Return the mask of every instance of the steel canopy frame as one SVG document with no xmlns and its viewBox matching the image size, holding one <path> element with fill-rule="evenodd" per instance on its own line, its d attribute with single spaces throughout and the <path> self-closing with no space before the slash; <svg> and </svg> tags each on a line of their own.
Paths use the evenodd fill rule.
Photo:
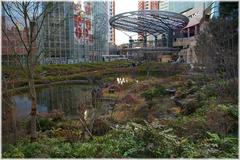
<svg viewBox="0 0 240 160">
<path fill-rule="evenodd" d="M 127 12 L 116 15 L 111 18 L 110 18 L 109 22 L 112 27 L 119 30 L 123 30 L 132 32 L 143 33 L 148 33 L 152 35 L 155 35 L 168 32 L 171 31 L 179 30 L 183 28 L 188 25 L 189 19 L 185 16 L 177 13 L 166 11 L 158 11 L 148 10 L 145 10 L 141 11 L 135 11 Z"/>
</svg>

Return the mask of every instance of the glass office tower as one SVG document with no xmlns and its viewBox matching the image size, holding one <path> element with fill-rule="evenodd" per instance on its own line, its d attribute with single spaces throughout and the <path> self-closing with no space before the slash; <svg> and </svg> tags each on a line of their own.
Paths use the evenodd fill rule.
<svg viewBox="0 0 240 160">
<path fill-rule="evenodd" d="M 44 22 L 43 29 L 41 37 L 44 42 L 41 48 L 43 49 L 44 53 L 41 59 L 41 63 L 46 64 L 68 64 L 93 61 L 101 61 L 101 55 L 108 53 L 108 21 L 107 2 L 101 1 L 77 1 L 75 2 L 46 2 L 45 5 L 48 3 L 53 3 L 54 9 L 49 13 Z"/>
<path fill-rule="evenodd" d="M 94 1 L 92 10 L 93 10 L 93 47 L 91 51 L 90 57 L 90 61 L 100 61 L 102 60 L 101 55 L 105 55 L 108 54 L 109 50 L 108 41 L 108 6 L 107 1 Z"/>
</svg>

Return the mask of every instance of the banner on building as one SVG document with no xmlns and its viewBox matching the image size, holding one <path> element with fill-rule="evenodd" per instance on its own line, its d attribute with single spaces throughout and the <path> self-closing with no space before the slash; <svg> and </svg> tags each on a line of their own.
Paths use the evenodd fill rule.
<svg viewBox="0 0 240 160">
<path fill-rule="evenodd" d="M 82 45 L 86 44 L 91 45 L 93 44 L 93 40 L 92 24 L 92 6 L 91 2 L 87 2 L 77 1 L 78 2 L 74 2 L 74 35 L 75 43 Z"/>
</svg>

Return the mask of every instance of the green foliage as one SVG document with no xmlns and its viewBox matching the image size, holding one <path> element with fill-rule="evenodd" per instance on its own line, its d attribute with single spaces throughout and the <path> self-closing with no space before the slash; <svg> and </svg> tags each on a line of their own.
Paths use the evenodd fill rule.
<svg viewBox="0 0 240 160">
<path fill-rule="evenodd" d="M 174 125 L 168 125 L 168 127 L 164 127 L 158 124 L 150 124 L 146 122 L 140 124 L 136 123 L 129 123 L 116 128 L 103 136 L 96 137 L 92 140 L 82 142 L 82 141 L 69 142 L 69 141 L 58 138 L 49 138 L 45 136 L 40 137 L 37 142 L 31 143 L 25 140 L 17 143 L 15 146 L 10 146 L 8 150 L 2 154 L 4 158 L 44 157 L 59 158 L 143 158 L 227 158 L 237 158 L 238 145 L 238 141 L 237 137 L 227 135 L 225 136 L 220 136 L 220 133 L 210 133 L 207 122 L 208 122 L 207 113 L 218 109 L 230 115 L 237 121 L 238 117 L 238 109 L 236 105 L 230 104 L 223 104 L 219 105 L 217 102 L 218 93 L 217 86 L 213 83 L 209 83 L 203 86 L 195 83 L 197 81 L 189 81 L 180 89 L 186 96 L 181 98 L 183 99 L 191 96 L 199 105 L 195 112 L 187 116 L 183 116 L 174 121 Z M 98 69 L 109 68 L 107 72 L 98 72 L 79 73 L 67 76 L 70 79 L 75 79 L 86 77 L 100 77 L 105 74 L 109 74 L 114 66 L 123 67 L 128 67 L 129 63 L 123 64 L 116 62 L 112 63 L 107 63 L 103 67 L 101 63 L 76 65 L 69 69 L 77 69 L 79 66 L 87 68 L 92 71 L 98 68 Z M 146 100 L 151 100 L 156 97 L 166 96 L 165 86 L 157 86 L 143 92 L 141 95 L 145 97 Z M 39 124 L 42 131 L 50 130 L 55 126 L 55 122 L 50 119 L 40 119 Z M 66 65 L 58 65 L 55 69 L 59 67 L 69 73 Z M 59 124 L 58 128 L 64 128 L 65 124 Z M 39 72 L 47 67 L 48 66 L 40 68 Z M 180 131 L 188 134 L 179 134 Z M 74 132 L 80 131 L 79 129 L 75 129 Z M 220 84 L 224 86 L 225 82 L 220 82 L 224 84 Z M 183 127 L 183 130 L 178 129 Z"/>
<path fill-rule="evenodd" d="M 104 62 L 92 63 L 70 64 L 59 64 L 43 65 L 39 65 L 35 67 L 35 71 L 34 78 L 35 84 L 46 84 L 46 83 L 62 81 L 67 80 L 84 80 L 88 79 L 97 80 L 119 75 L 132 73 L 133 70 L 132 65 L 132 61 L 114 61 L 112 62 Z M 179 65 L 177 68 L 167 63 L 151 62 L 151 76 L 167 76 L 176 74 L 184 71 L 187 68 L 183 65 Z M 20 69 L 13 67 L 4 67 L 2 72 L 12 78 L 9 79 L 14 79 L 14 86 L 17 87 L 27 86 L 28 83 L 27 78 Z M 135 70 L 135 74 L 139 76 L 143 73 L 143 77 L 147 77 L 145 73 L 148 65 L 146 63 L 143 65 L 136 66 Z"/>
<path fill-rule="evenodd" d="M 68 158 L 75 157 L 72 154 L 72 148 L 71 144 L 66 142 L 67 143 L 60 143 L 56 145 L 52 146 L 52 147 L 49 152 L 50 157 L 55 158 L 60 158 L 58 157 L 64 158 Z"/>
<path fill-rule="evenodd" d="M 55 125 L 55 122 L 50 118 L 40 118 L 38 121 L 38 126 L 37 124 L 38 130 L 44 131 L 52 129 Z"/>
<path fill-rule="evenodd" d="M 152 100 L 152 98 L 166 95 L 165 87 L 161 86 L 157 86 L 159 87 L 155 87 L 147 90 L 140 95 L 144 97 L 145 97 L 146 100 Z"/>
<path fill-rule="evenodd" d="M 25 140 L 18 142 L 16 146 L 10 145 L 8 150 L 2 154 L 4 158 L 28 158 L 32 157 L 71 158 L 144 158 L 176 158 L 174 157 L 182 158 L 236 158 L 238 149 L 238 141 L 237 137 L 228 136 L 226 137 L 222 137 L 217 134 L 208 132 L 206 138 L 193 141 L 186 137 L 179 138 L 174 134 L 173 129 L 164 127 L 157 123 L 152 124 L 146 123 L 140 124 L 131 122 L 126 125 L 122 125 L 102 136 L 96 137 L 92 140 L 84 142 L 77 141 L 73 143 L 66 142 L 63 139 L 49 138 L 45 136 L 41 136 L 37 142 L 31 143 Z"/>
<path fill-rule="evenodd" d="M 89 143 L 80 143 L 74 144 L 72 151 L 72 155 L 71 155 L 72 157 L 85 158 L 93 158 L 97 155 L 98 145 L 99 144 L 95 144 L 91 142 Z"/>
<path fill-rule="evenodd" d="M 208 134 L 208 136 L 204 142 L 206 142 L 201 145 L 201 147 L 205 149 L 204 150 L 207 156 L 205 157 L 214 157 L 218 158 L 225 157 L 231 158 L 235 158 L 239 155 L 237 155 L 238 151 L 238 138 L 231 136 L 224 137 L 220 137 L 218 134 L 207 132 Z"/>
<path fill-rule="evenodd" d="M 3 158 L 24 158 L 25 156 L 19 148 L 15 148 L 14 146 L 10 145 L 9 150 L 8 152 L 4 152 L 3 154 Z"/>
<path fill-rule="evenodd" d="M 230 115 L 232 115 L 230 116 L 237 120 L 238 118 L 238 107 L 236 105 L 226 104 L 222 104 L 218 105 L 218 107 L 221 111 L 226 112 Z"/>
<path fill-rule="evenodd" d="M 141 142 L 137 142 L 135 138 L 131 133 L 124 131 L 116 130 L 118 131 L 113 131 L 111 132 L 107 135 L 103 137 L 97 137 L 95 141 L 98 143 L 96 144 L 101 144 L 100 147 L 101 147 L 101 151 L 99 155 L 102 157 L 113 157 L 117 158 L 124 157 L 132 157 L 133 155 L 137 155 L 136 152 L 141 149 L 142 145 L 142 143 Z"/>
<path fill-rule="evenodd" d="M 42 146 L 43 145 L 37 142 L 33 142 L 35 143 L 28 143 L 23 146 L 22 147 L 22 152 L 23 152 L 25 157 L 28 158 L 35 157 L 39 157 L 40 154 L 41 156 L 42 150 L 45 148 Z"/>
</svg>

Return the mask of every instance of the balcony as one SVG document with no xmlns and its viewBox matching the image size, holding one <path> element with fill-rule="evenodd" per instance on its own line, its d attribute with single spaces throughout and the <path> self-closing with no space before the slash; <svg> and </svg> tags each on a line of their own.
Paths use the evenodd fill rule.
<svg viewBox="0 0 240 160">
<path fill-rule="evenodd" d="M 196 42 L 196 37 L 194 36 L 190 37 L 182 38 L 177 38 L 176 41 L 173 42 L 173 46 L 187 46 Z"/>
</svg>

